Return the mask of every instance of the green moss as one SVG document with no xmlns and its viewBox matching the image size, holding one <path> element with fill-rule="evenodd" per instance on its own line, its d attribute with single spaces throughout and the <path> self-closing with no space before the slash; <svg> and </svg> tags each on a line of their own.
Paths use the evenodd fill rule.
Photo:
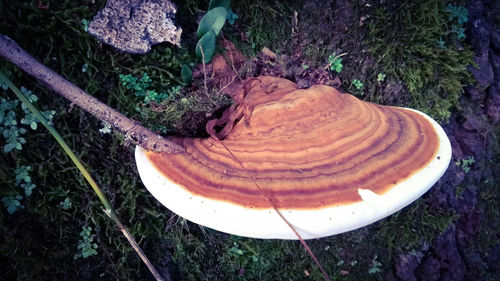
<svg viewBox="0 0 500 281">
<path fill-rule="evenodd" d="M 388 3 L 376 8 L 374 16 L 369 25 L 372 45 L 370 51 L 376 59 L 377 66 L 385 73 L 404 81 L 412 99 L 410 106 L 421 110 L 429 114 L 439 121 L 449 120 L 451 108 L 457 106 L 464 86 L 473 83 L 471 75 L 467 72 L 467 67 L 472 64 L 473 53 L 457 39 L 451 29 L 453 22 L 446 8 L 446 2 L 430 0 L 416 2 L 410 1 L 397 5 Z M 445 48 L 436 42 L 441 41 L 446 42 Z"/>
<path fill-rule="evenodd" d="M 239 42 L 238 47 L 246 56 L 255 56 L 260 52 L 263 47 L 267 47 L 274 51 L 284 52 L 288 51 L 282 44 L 290 39 L 291 22 L 290 18 L 293 14 L 293 8 L 298 4 L 261 0 L 257 1 L 233 1 L 232 10 L 240 16 L 237 22 L 245 23 L 240 26 L 238 24 L 237 28 L 241 29 L 245 32 L 246 40 L 241 39 L 241 33 L 236 28 L 231 32 L 232 27 L 228 26 L 230 33 L 228 34 L 235 42 Z M 281 23 L 279 24 L 271 24 L 273 23 Z"/>
<path fill-rule="evenodd" d="M 385 239 L 391 253 L 393 249 L 400 250 L 410 250 L 420 246 L 423 243 L 429 243 L 438 235 L 443 233 L 453 222 L 457 221 L 459 217 L 456 213 L 444 210 L 429 210 L 429 206 L 421 199 L 402 210 L 396 213 L 380 223 L 380 228 L 377 234 Z"/>
</svg>

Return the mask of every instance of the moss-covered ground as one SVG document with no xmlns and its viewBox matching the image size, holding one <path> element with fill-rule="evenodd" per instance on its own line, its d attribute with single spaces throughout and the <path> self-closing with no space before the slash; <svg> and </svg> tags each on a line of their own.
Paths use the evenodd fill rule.
<svg viewBox="0 0 500 281">
<path fill-rule="evenodd" d="M 294 80 L 309 79 L 310 83 L 340 81 L 337 86 L 365 100 L 394 105 L 410 106 L 428 113 L 445 124 L 454 112 L 465 110 L 460 104 L 464 86 L 475 83 L 466 68 L 472 63 L 473 54 L 463 39 L 458 38 L 451 26 L 460 27 L 446 10 L 447 1 L 408 1 L 402 4 L 397 1 L 329 1 L 273 1 L 259 0 L 234 2 L 232 10 L 239 16 L 234 25 L 224 27 L 223 36 L 231 40 L 248 57 L 257 59 L 261 49 L 267 47 L 278 55 L 280 63 L 286 66 L 282 76 Z M 105 5 L 104 1 L 40 1 L 48 10 L 40 7 L 38 1 L 0 1 L 0 34 L 6 34 L 39 60 L 78 86 L 124 114 L 164 134 L 201 135 L 207 116 L 230 103 L 226 97 L 213 94 L 208 98 L 192 87 L 182 86 L 180 72 L 182 64 L 195 64 L 194 50 L 197 21 L 207 8 L 207 4 L 192 0 L 178 3 L 177 23 L 183 27 L 182 47 L 178 48 L 165 43 L 153 47 L 152 51 L 144 55 L 126 54 L 101 43 L 85 32 L 82 20 L 90 20 Z M 104 124 L 56 95 L 2 58 L 0 68 L 19 86 L 32 90 L 39 98 L 36 104 L 42 110 L 56 110 L 53 124 L 86 165 L 110 199 L 117 213 L 162 275 L 171 280 L 323 280 L 322 275 L 299 242 L 250 239 L 228 235 L 186 221 L 161 206 L 143 187 L 135 167 L 132 148 L 118 132 L 101 133 Z M 0 154 L 0 197 L 21 195 L 20 203 L 25 207 L 10 214 L 3 203 L 0 210 L 0 280 L 153 280 L 151 275 L 113 223 L 106 217 L 97 198 L 69 159 L 41 125 L 37 130 L 28 129 L 22 149 Z M 411 251 L 417 256 L 428 249 L 430 243 L 460 219 L 460 215 L 433 202 L 433 197 L 426 196 L 389 218 L 352 232 L 308 242 L 333 280 L 381 280 L 394 276 L 395 255 Z M 498 230 L 498 174 L 493 174 L 486 181 L 478 199 L 487 223 L 482 223 L 479 235 L 485 243 L 469 245 L 475 252 L 486 253 L 499 243 L 491 238 Z M 120 74 L 141 78 L 145 73 L 152 79 L 148 88 L 167 96 L 157 104 L 145 102 L 144 98 L 124 86 Z M 497 140 L 497 146 L 473 169 L 489 168 L 500 160 L 499 131 L 498 126 L 485 128 L 483 133 Z M 30 176 L 36 187 L 29 197 L 17 183 L 15 170 L 22 166 L 32 166 Z M 81 227 L 90 227 L 96 254 L 76 247 L 84 240 Z M 325 71 L 330 54 L 343 54 L 341 73 Z M 264 67 L 248 70 L 250 75 L 266 74 Z M 0 98 L 16 99 L 11 93 L 0 89 Z M 487 278 L 489 273 L 486 268 L 477 275 Z M 83 252 L 92 253 L 84 259 Z M 0 146 L 6 145 L 1 137 Z"/>
</svg>

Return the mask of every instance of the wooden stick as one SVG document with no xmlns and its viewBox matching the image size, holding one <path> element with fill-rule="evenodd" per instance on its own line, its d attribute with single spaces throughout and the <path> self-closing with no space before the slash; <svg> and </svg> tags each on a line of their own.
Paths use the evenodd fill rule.
<svg viewBox="0 0 500 281">
<path fill-rule="evenodd" d="M 185 149 L 172 141 L 159 135 L 144 127 L 137 122 L 116 111 L 76 86 L 61 76 L 38 61 L 28 53 L 21 48 L 16 42 L 4 35 L 0 34 L 0 55 L 20 68 L 60 95 L 69 100 L 73 104 L 77 105 L 81 108 L 90 113 L 99 119 L 108 123 L 125 134 L 126 138 L 132 139 L 140 146 L 146 149 L 158 152 L 177 153 L 184 152 Z"/>
</svg>

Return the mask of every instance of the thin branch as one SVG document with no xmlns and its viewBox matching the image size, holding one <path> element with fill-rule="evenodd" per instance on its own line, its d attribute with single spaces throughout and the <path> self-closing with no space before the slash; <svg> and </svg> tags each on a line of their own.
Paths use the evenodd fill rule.
<svg viewBox="0 0 500 281">
<path fill-rule="evenodd" d="M 183 148 L 169 139 L 161 136 L 144 127 L 137 122 L 116 111 L 76 86 L 61 76 L 38 61 L 7 36 L 0 34 L 0 55 L 19 67 L 23 70 L 60 95 L 69 100 L 71 104 L 75 104 L 96 117 L 101 120 L 107 122 L 133 140 L 140 146 L 146 149 L 158 152 L 176 153 L 185 152 Z"/>
<path fill-rule="evenodd" d="M 199 47 L 201 53 L 202 59 L 203 70 L 204 76 L 204 85 L 205 93 L 208 98 L 209 94 L 208 96 L 207 80 L 206 67 L 205 61 L 205 57 L 203 49 L 201 45 L 201 43 Z"/>
</svg>

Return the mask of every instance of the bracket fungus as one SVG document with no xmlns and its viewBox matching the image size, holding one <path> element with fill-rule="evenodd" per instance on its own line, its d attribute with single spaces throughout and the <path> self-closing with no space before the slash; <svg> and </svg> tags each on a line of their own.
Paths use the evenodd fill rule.
<svg viewBox="0 0 500 281">
<path fill-rule="evenodd" d="M 433 120 L 423 113 L 410 109 L 379 105 L 362 101 L 351 95 L 341 93 L 332 87 L 317 85 L 307 89 L 299 89 L 292 81 L 271 77 L 260 77 L 249 80 L 233 95 L 234 103 L 218 120 L 211 121 L 206 125 L 211 138 L 179 138 L 175 141 L 186 149 L 186 153 L 174 154 L 149 152 L 137 146 L 135 155 L 141 179 L 152 195 L 173 212 L 193 222 L 221 231 L 246 237 L 263 238 L 294 239 L 298 238 L 277 211 L 291 224 L 304 239 L 320 238 L 360 228 L 383 218 L 403 208 L 426 192 L 445 173 L 451 158 L 451 145 L 443 129 Z"/>
</svg>

